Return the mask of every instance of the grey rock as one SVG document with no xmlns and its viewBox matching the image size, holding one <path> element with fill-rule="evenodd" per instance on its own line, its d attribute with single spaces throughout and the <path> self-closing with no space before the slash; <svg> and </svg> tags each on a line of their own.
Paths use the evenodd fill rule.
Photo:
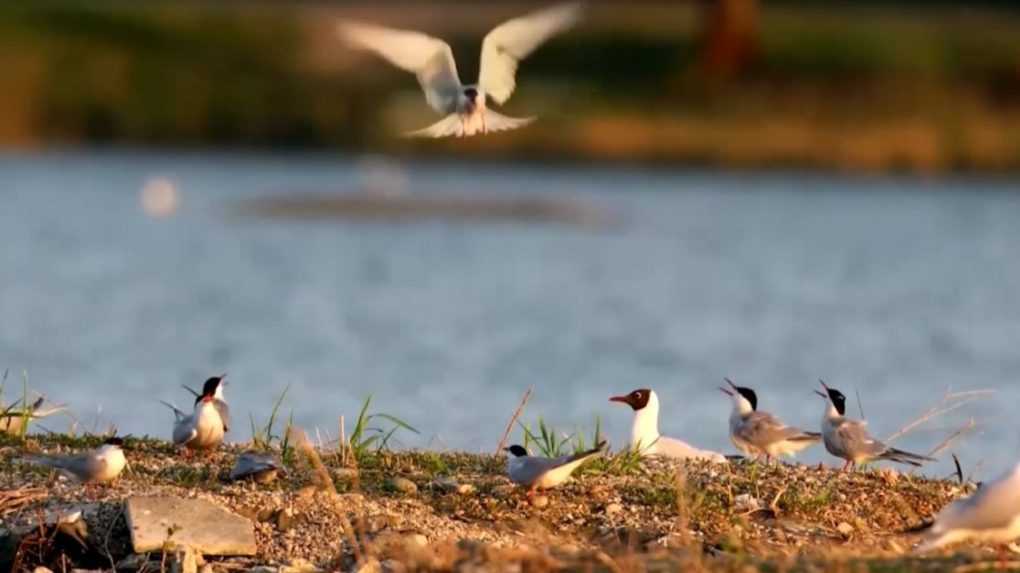
<svg viewBox="0 0 1020 573">
<path fill-rule="evenodd" d="M 251 521 L 204 500 L 156 496 L 138 496 L 127 499 L 127 521 L 135 554 L 161 550 L 165 543 L 193 548 L 200 553 L 208 555 L 254 555 L 257 550 L 253 525 Z"/>
</svg>

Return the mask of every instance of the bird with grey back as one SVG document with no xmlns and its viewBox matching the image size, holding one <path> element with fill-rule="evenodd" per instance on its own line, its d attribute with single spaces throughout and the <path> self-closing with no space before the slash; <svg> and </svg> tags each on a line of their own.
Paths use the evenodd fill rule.
<svg viewBox="0 0 1020 573">
<path fill-rule="evenodd" d="M 229 478 L 234 481 L 245 479 L 249 479 L 257 483 L 268 483 L 274 481 L 278 475 L 285 472 L 279 460 L 274 454 L 251 451 L 246 451 L 240 455 L 230 473 Z"/>
<path fill-rule="evenodd" d="M 792 455 L 820 441 L 822 437 L 820 433 L 806 431 L 787 425 L 770 413 L 758 410 L 758 397 L 753 389 L 736 385 L 728 378 L 723 378 L 730 387 L 719 387 L 721 391 L 731 397 L 733 405 L 729 419 L 729 431 L 730 439 L 737 449 L 747 455 L 756 457 L 764 455 L 767 461 L 782 455 Z"/>
<path fill-rule="evenodd" d="M 337 26 L 340 35 L 350 46 L 375 52 L 397 67 L 415 74 L 431 108 L 446 117 L 431 126 L 408 134 L 417 137 L 469 136 L 519 128 L 533 122 L 535 117 L 521 118 L 507 117 L 488 108 L 489 102 L 504 104 L 511 96 L 516 86 L 515 77 L 519 63 L 551 37 L 573 26 L 581 16 L 581 4 L 569 3 L 545 8 L 505 22 L 488 33 L 482 43 L 479 78 L 476 84 L 462 85 L 451 48 L 446 42 L 419 32 L 395 29 L 360 22 L 344 21 Z"/>
<path fill-rule="evenodd" d="M 663 436 L 659 432 L 659 399 L 653 390 L 647 388 L 635 389 L 628 394 L 609 398 L 610 401 L 626 404 L 634 411 L 631 433 L 630 448 L 643 456 L 659 456 L 677 459 L 688 459 L 705 460 L 715 463 L 728 463 L 727 458 L 721 453 L 697 448 L 679 439 Z"/>
<path fill-rule="evenodd" d="M 87 452 L 70 455 L 39 455 L 26 458 L 27 462 L 54 468 L 80 482 L 87 483 L 107 483 L 118 477 L 126 465 L 127 461 L 123 451 L 123 439 L 118 437 L 108 437 L 97 449 Z"/>
<path fill-rule="evenodd" d="M 827 401 L 821 424 L 823 443 L 830 454 L 845 460 L 843 470 L 855 468 L 857 464 L 883 460 L 919 467 L 925 462 L 937 461 L 933 458 L 890 447 L 872 436 L 867 429 L 867 423 L 862 420 L 854 420 L 846 417 L 846 397 L 839 390 L 830 387 L 823 381 L 819 381 L 826 392 L 814 391 Z"/>
<path fill-rule="evenodd" d="M 605 446 L 605 442 L 600 442 L 595 448 L 574 454 L 551 458 L 530 455 L 525 448 L 519 445 L 513 445 L 507 448 L 509 455 L 507 461 L 507 471 L 509 477 L 514 483 L 528 487 L 528 496 L 532 495 L 537 490 L 556 487 L 568 479 L 575 470 L 592 457 L 599 455 Z"/>
<path fill-rule="evenodd" d="M 1011 543 L 1020 537 L 1020 462 L 1008 472 L 996 480 L 982 484 L 973 495 L 952 502 L 940 511 L 926 532 L 924 542 L 917 548 L 918 552 L 932 551 L 948 545 L 969 540 L 988 543 Z"/>
</svg>

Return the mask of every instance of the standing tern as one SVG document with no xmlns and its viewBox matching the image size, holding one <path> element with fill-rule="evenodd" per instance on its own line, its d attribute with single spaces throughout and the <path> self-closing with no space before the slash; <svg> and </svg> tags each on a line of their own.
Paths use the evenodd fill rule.
<svg viewBox="0 0 1020 573">
<path fill-rule="evenodd" d="M 678 439 L 661 436 L 658 429 L 659 403 L 656 393 L 650 389 L 637 389 L 626 395 L 610 397 L 610 401 L 628 404 L 635 411 L 631 434 L 631 448 L 645 456 L 657 455 L 679 459 L 695 459 L 706 460 L 717 463 L 727 463 L 726 457 L 720 453 L 696 448 Z"/>
<path fill-rule="evenodd" d="M 230 422 L 230 416 L 229 407 L 224 396 L 224 388 L 228 382 L 224 380 L 228 374 L 224 373 L 217 377 L 211 377 L 205 381 L 202 393 L 198 392 L 186 385 L 181 386 L 195 396 L 195 404 L 196 406 L 203 396 L 211 392 L 213 396 L 215 405 L 223 422 L 224 432 L 229 432 Z"/>
<path fill-rule="evenodd" d="M 80 482 L 87 483 L 103 483 L 111 481 L 117 478 L 127 463 L 122 447 L 123 443 L 122 438 L 114 437 L 108 437 L 100 447 L 88 452 L 71 455 L 42 455 L 29 457 L 26 461 L 56 469 Z"/>
<path fill-rule="evenodd" d="M 918 547 L 917 552 L 931 551 L 947 545 L 971 539 L 991 543 L 1010 543 L 1020 537 L 1020 463 L 1007 473 L 994 481 L 982 484 L 972 496 L 954 501 L 940 511 L 926 535 L 926 540 Z"/>
<path fill-rule="evenodd" d="M 551 37 L 573 26 L 581 16 L 580 3 L 566 3 L 539 10 L 503 23 L 488 33 L 482 43 L 480 70 L 477 84 L 461 85 L 451 47 L 446 42 L 418 32 L 395 29 L 359 22 L 341 22 L 338 26 L 339 35 L 351 46 L 375 52 L 397 67 L 416 75 L 430 107 L 446 117 L 435 124 L 406 135 L 424 137 L 467 136 L 514 129 L 531 123 L 536 118 L 513 118 L 502 115 L 486 107 L 488 99 L 502 105 L 511 97 L 516 85 L 515 76 L 519 63 Z"/>
<path fill-rule="evenodd" d="M 172 409 L 175 415 L 175 420 L 173 430 L 173 442 L 177 445 L 182 445 L 190 449 L 200 449 L 205 450 L 215 448 L 222 442 L 226 428 L 226 423 L 221 414 L 221 407 L 217 405 L 215 396 L 218 391 L 222 377 L 208 379 L 203 388 L 203 392 L 196 400 L 193 413 L 189 415 L 167 402 L 161 402 Z"/>
<path fill-rule="evenodd" d="M 529 487 L 527 495 L 532 496 L 538 489 L 550 489 L 559 485 L 568 479 L 575 470 L 586 461 L 594 456 L 599 455 L 606 444 L 601 441 L 595 448 L 576 454 L 550 458 L 529 455 L 526 449 L 519 445 L 513 445 L 505 449 L 511 454 L 507 460 L 507 470 L 509 478 L 515 483 Z"/>
<path fill-rule="evenodd" d="M 809 432 L 788 426 L 771 413 L 757 410 L 757 395 L 752 389 L 735 385 L 730 379 L 724 378 L 730 388 L 720 387 L 721 391 L 732 398 L 733 406 L 729 419 L 729 437 L 737 449 L 749 456 L 765 456 L 766 460 L 783 455 L 792 455 L 822 440 L 821 433 Z"/>
<path fill-rule="evenodd" d="M 855 468 L 857 464 L 878 460 L 885 460 L 920 467 L 923 462 L 937 461 L 933 458 L 912 453 L 888 446 L 870 435 L 865 421 L 849 419 L 845 416 L 846 406 L 846 398 L 841 392 L 819 380 L 825 392 L 815 390 L 816 394 L 826 399 L 827 405 L 822 421 L 821 427 L 824 444 L 829 453 L 847 461 L 842 469 Z"/>
</svg>

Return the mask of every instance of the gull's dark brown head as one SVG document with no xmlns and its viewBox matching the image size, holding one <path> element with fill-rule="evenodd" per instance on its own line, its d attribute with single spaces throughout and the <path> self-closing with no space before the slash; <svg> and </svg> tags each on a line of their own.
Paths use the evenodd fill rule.
<svg viewBox="0 0 1020 573">
<path fill-rule="evenodd" d="M 646 407 L 650 399 L 651 393 L 651 389 L 637 389 L 626 395 L 620 396 L 613 396 L 608 400 L 612 401 L 624 403 L 630 406 L 634 411 L 638 411 Z"/>
</svg>

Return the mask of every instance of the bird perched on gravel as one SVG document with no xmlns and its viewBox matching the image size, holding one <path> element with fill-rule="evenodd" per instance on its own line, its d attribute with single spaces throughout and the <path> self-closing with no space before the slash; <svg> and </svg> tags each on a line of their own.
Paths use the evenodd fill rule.
<svg viewBox="0 0 1020 573">
<path fill-rule="evenodd" d="M 750 388 L 735 385 L 730 379 L 724 378 L 730 388 L 722 387 L 718 388 L 732 398 L 733 406 L 729 419 L 729 437 L 737 449 L 749 456 L 765 456 L 767 460 L 783 455 L 791 455 L 820 441 L 822 437 L 820 433 L 804 431 L 787 425 L 770 413 L 758 410 L 758 402 L 756 392 Z"/>
<path fill-rule="evenodd" d="M 727 458 L 721 453 L 699 449 L 678 439 L 660 435 L 658 427 L 659 409 L 659 401 L 657 395 L 653 390 L 645 388 L 635 390 L 626 395 L 612 397 L 608 400 L 627 404 L 634 412 L 631 435 L 631 448 L 644 456 L 655 455 L 677 459 L 692 459 L 705 460 L 717 463 L 728 463 Z"/>
<path fill-rule="evenodd" d="M 257 483 L 269 483 L 275 480 L 278 474 L 286 472 L 274 454 L 246 451 L 239 456 L 229 476 L 231 480 L 250 479 Z"/>
<path fill-rule="evenodd" d="M 222 377 L 214 377 L 207 380 L 200 395 L 196 399 L 193 412 L 189 415 L 167 402 L 161 402 L 172 409 L 175 415 L 172 437 L 174 444 L 181 445 L 194 450 L 208 450 L 217 447 L 223 440 L 227 427 L 227 422 L 221 414 L 225 401 L 222 406 L 218 405 L 216 397 L 218 393 L 222 396 Z"/>
<path fill-rule="evenodd" d="M 917 552 L 931 551 L 947 545 L 968 540 L 992 543 L 1011 543 L 1010 549 L 1016 552 L 1020 551 L 1012 542 L 1020 537 L 1020 462 L 1007 473 L 994 481 L 982 484 L 972 496 L 954 501 L 941 510 L 928 530 L 925 541 L 918 547 Z"/>
<path fill-rule="evenodd" d="M 579 453 L 552 458 L 531 456 L 524 447 L 515 444 L 505 449 L 510 455 L 507 460 L 507 470 L 509 478 L 515 483 L 528 487 L 528 496 L 533 495 L 538 489 L 550 489 L 559 485 L 568 479 L 574 471 L 590 458 L 600 454 L 606 443 L 601 441 L 595 448 Z"/>
<path fill-rule="evenodd" d="M 339 34 L 350 46 L 375 52 L 397 67 L 416 75 L 430 107 L 446 117 L 437 123 L 407 135 L 426 137 L 467 136 L 514 129 L 531 123 L 535 118 L 514 118 L 505 116 L 487 108 L 490 100 L 502 105 L 511 97 L 516 85 L 515 76 L 519 63 L 550 38 L 574 25 L 581 16 L 581 4 L 569 3 L 546 8 L 505 22 L 488 33 L 482 44 L 480 71 L 477 84 L 462 85 L 451 48 L 446 42 L 418 32 L 395 29 L 358 22 L 341 22 L 338 27 Z"/>
<path fill-rule="evenodd" d="M 871 461 L 884 460 L 919 467 L 925 462 L 935 461 L 935 459 L 891 447 L 871 436 L 867 428 L 867 422 L 860 420 L 853 420 L 846 417 L 846 397 L 839 391 L 826 385 L 823 381 L 819 381 L 826 392 L 814 391 L 826 400 L 826 409 L 822 419 L 822 436 L 826 448 L 829 453 L 846 461 L 842 469 L 855 468 L 858 463 L 866 463 Z"/>
<path fill-rule="evenodd" d="M 225 400 L 224 389 L 227 383 L 225 379 L 228 374 L 224 373 L 219 376 L 208 378 L 204 383 L 202 392 L 198 392 L 186 385 L 182 386 L 194 395 L 196 405 L 204 395 L 212 393 L 214 400 L 213 402 L 219 413 L 224 427 L 224 432 L 229 432 L 230 424 L 230 415 L 229 406 Z"/>
<path fill-rule="evenodd" d="M 43 455 L 31 456 L 25 460 L 31 463 L 47 466 L 56 469 L 80 482 L 87 483 L 107 483 L 118 477 L 126 465 L 127 461 L 123 451 L 123 439 L 118 437 L 109 437 L 97 449 L 87 452 L 70 455 Z"/>
</svg>

